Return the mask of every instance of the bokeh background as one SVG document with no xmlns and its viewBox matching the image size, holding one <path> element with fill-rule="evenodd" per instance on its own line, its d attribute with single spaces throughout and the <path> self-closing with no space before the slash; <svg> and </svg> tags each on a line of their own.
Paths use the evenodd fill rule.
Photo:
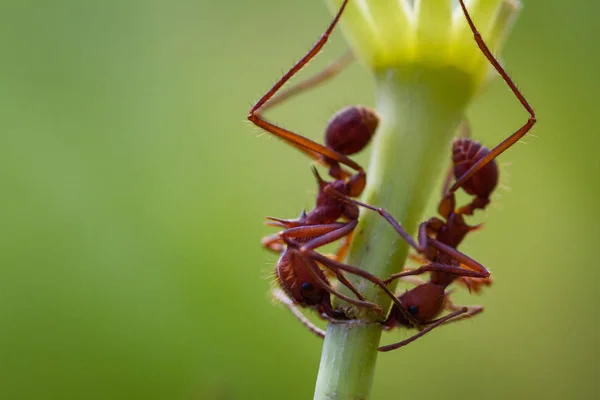
<svg viewBox="0 0 600 400">
<path fill-rule="evenodd" d="M 273 231 L 262 225 L 263 215 L 294 217 L 314 202 L 315 186 L 307 161 L 297 152 L 260 132 L 244 120 L 250 106 L 316 39 L 331 17 L 320 0 L 292 1 L 261 0 L 229 2 L 203 0 L 0 1 L 0 399 L 311 399 L 322 345 L 267 296 L 276 257 L 260 249 L 259 238 Z M 587 1 L 528 0 L 502 55 L 510 72 L 540 116 L 534 134 L 503 157 L 503 188 L 484 217 L 486 230 L 469 238 L 463 249 L 493 270 L 496 284 L 481 297 L 461 296 L 461 301 L 484 304 L 487 312 L 475 319 L 444 328 L 402 350 L 379 356 L 372 398 L 549 399 L 596 398 L 600 385 L 598 293 L 598 196 L 600 192 L 600 137 L 596 123 L 600 60 L 597 50 L 599 4 Z M 335 81 L 270 113 L 271 118 L 318 140 L 329 116 L 345 104 L 374 104 L 373 84 L 368 73 L 356 64 Z M 476 137 L 491 146 L 526 120 L 526 114 L 499 79 L 468 110 Z M 324 53 L 304 73 L 310 74 L 344 51 L 343 38 L 337 33 Z M 400 339 L 406 332 L 384 334 L 387 343 Z M 435 213 L 433 201 L 427 215 Z"/>
</svg>

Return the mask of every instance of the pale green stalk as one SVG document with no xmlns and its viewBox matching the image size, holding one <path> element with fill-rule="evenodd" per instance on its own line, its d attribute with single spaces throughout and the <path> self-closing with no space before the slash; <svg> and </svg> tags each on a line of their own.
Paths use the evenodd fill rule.
<svg viewBox="0 0 600 400">
<path fill-rule="evenodd" d="M 351 0 L 342 21 L 345 35 L 362 64 L 372 70 L 377 86 L 377 110 L 382 120 L 374 139 L 371 161 L 368 170 L 368 183 L 362 199 L 369 203 L 387 209 L 413 236 L 431 194 L 438 194 L 440 189 L 434 185 L 441 172 L 446 169 L 450 158 L 450 143 L 454 132 L 464 115 L 469 102 L 480 87 L 489 70 L 486 60 L 481 54 L 459 10 L 450 8 L 451 0 L 415 0 L 413 10 L 410 2 L 399 0 Z M 368 399 L 372 384 L 381 332 L 380 320 L 386 316 L 374 315 L 346 304 L 336 304 L 358 319 L 350 324 L 328 324 L 314 399 Z M 362 210 L 347 262 L 383 278 L 402 270 L 409 248 L 387 222 L 374 212 Z M 514 1 L 483 0 L 470 2 L 473 18 L 481 31 L 491 34 L 492 51 L 497 52 L 519 8 Z M 382 305 L 386 311 L 392 300 L 370 283 L 352 276 L 352 281 L 367 298 Z M 337 9 L 341 0 L 330 0 L 331 9 Z"/>
</svg>

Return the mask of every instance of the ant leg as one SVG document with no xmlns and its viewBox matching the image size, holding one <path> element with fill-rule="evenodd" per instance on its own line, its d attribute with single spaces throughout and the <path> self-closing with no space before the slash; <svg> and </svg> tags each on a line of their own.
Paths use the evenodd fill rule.
<svg viewBox="0 0 600 400">
<path fill-rule="evenodd" d="M 272 98 L 279 89 L 292 77 L 311 60 L 314 56 L 318 54 L 327 41 L 331 33 L 337 24 L 349 0 L 344 0 L 344 1 L 335 17 L 326 30 L 314 45 L 278 82 L 254 105 L 250 111 L 250 114 L 254 114 L 259 109 L 271 98 Z"/>
<path fill-rule="evenodd" d="M 267 101 L 260 109 L 261 113 L 277 105 L 302 92 L 317 86 L 336 76 L 346 68 L 354 60 L 354 56 L 351 50 L 347 50 L 344 54 L 332 62 L 322 70 L 309 78 L 285 90 L 280 92 Z"/>
<path fill-rule="evenodd" d="M 340 283 L 347 287 L 361 300 L 366 300 L 365 298 L 358 290 L 345 276 L 342 271 L 334 271 L 335 275 Z"/>
<path fill-rule="evenodd" d="M 333 258 L 337 261 L 342 261 L 346 256 L 348 252 L 353 236 L 353 231 L 343 238 L 342 239 L 342 243 L 336 252 Z"/>
<path fill-rule="evenodd" d="M 462 308 L 438 320 L 416 334 L 404 340 L 394 344 L 382 346 L 378 348 L 378 351 L 385 352 L 397 349 L 406 345 L 425 335 L 427 333 L 439 326 L 440 326 L 446 323 L 450 320 L 460 315 L 468 312 L 467 306 Z"/>
<path fill-rule="evenodd" d="M 269 250 L 279 253 L 284 249 L 282 236 L 289 238 L 306 237 L 311 238 L 309 237 L 321 236 L 332 231 L 335 231 L 347 225 L 343 223 L 334 223 L 332 224 L 325 224 L 295 227 L 286 229 L 279 233 L 265 237 L 261 241 L 262 245 Z"/>
<path fill-rule="evenodd" d="M 489 271 L 481 264 L 472 258 L 454 248 L 447 245 L 435 239 L 430 238 L 428 243 L 434 248 L 450 256 L 459 262 L 467 268 L 480 273 L 482 276 L 479 277 L 487 278 L 490 274 Z"/>
<path fill-rule="evenodd" d="M 312 236 L 317 236 L 301 246 L 300 251 L 302 252 L 306 250 L 313 250 L 338 240 L 350 234 L 355 228 L 357 224 L 357 220 L 353 220 L 346 223 L 336 223 L 330 225 L 335 225 L 338 227 L 336 229 L 318 236 L 314 235 Z M 306 237 L 310 235 L 302 235 Z M 293 228 L 296 229 L 301 229 L 299 228 Z"/>
<path fill-rule="evenodd" d="M 413 270 L 406 270 L 402 272 L 395 274 L 391 275 L 388 279 L 384 280 L 384 283 L 387 284 L 398 278 L 415 275 L 420 275 L 427 272 L 442 272 L 454 274 L 460 276 L 465 276 L 479 278 L 485 278 L 489 276 L 489 272 L 479 272 L 466 269 L 456 266 L 437 263 L 432 263 Z"/>
<path fill-rule="evenodd" d="M 485 307 L 479 305 L 471 306 L 461 306 L 455 305 L 448 299 L 446 304 L 445 304 L 444 308 L 450 311 L 455 311 L 460 310 L 466 307 L 468 311 L 453 319 L 444 322 L 444 324 L 447 324 L 466 319 L 470 318 L 483 312 Z"/>
<path fill-rule="evenodd" d="M 294 238 L 314 238 L 302 246 L 306 246 L 314 242 L 316 244 L 310 248 L 317 248 L 332 242 L 346 235 L 347 235 L 348 227 L 350 227 L 350 232 L 356 226 L 356 222 L 352 223 L 335 223 L 327 224 L 309 225 L 290 228 L 282 231 L 278 234 L 282 240 Z M 317 242 L 317 240 L 322 238 L 333 238 L 322 243 Z"/>
<path fill-rule="evenodd" d="M 349 197 L 348 197 L 329 186 L 325 188 L 325 192 L 342 200 L 348 203 L 354 204 L 377 212 L 387 221 L 408 244 L 420 253 L 424 252 L 424 247 L 418 245 L 410 235 L 406 231 L 399 222 L 395 220 L 393 216 L 383 208 L 376 207 L 371 205 Z"/>
<path fill-rule="evenodd" d="M 284 250 L 284 247 L 281 241 L 279 234 L 274 234 L 264 237 L 261 241 L 261 245 L 265 248 L 271 251 L 279 254 L 280 252 Z"/>
<path fill-rule="evenodd" d="M 469 290 L 471 292 L 477 293 L 481 292 L 484 286 L 491 286 L 493 282 L 491 275 L 490 277 L 481 279 L 482 278 L 476 278 L 462 277 L 457 279 L 455 283 L 466 286 Z"/>
<path fill-rule="evenodd" d="M 451 193 L 455 191 L 460 187 L 478 171 L 513 145 L 531 129 L 537 121 L 535 113 L 523 95 L 491 52 L 475 26 L 465 5 L 463 0 L 459 0 L 459 2 L 476 42 L 483 53 L 509 87 L 515 96 L 530 115 L 528 121 L 520 128 L 491 150 L 488 155 L 478 161 L 455 182 L 450 189 Z"/>
<path fill-rule="evenodd" d="M 325 331 L 324 331 L 315 325 L 309 320 L 306 317 L 298 308 L 293 302 L 283 291 L 279 289 L 275 289 L 272 293 L 273 298 L 278 301 L 286 305 L 293 315 L 312 333 L 321 338 L 325 338 Z"/>
<path fill-rule="evenodd" d="M 360 165 L 346 156 L 332 149 L 322 145 L 298 134 L 280 127 L 269 122 L 255 114 L 249 114 L 248 119 L 256 125 L 270 133 L 274 134 L 305 153 L 314 160 L 328 166 L 318 155 L 318 154 L 345 165 L 357 171 L 362 171 L 363 169 Z"/>
<path fill-rule="evenodd" d="M 375 276 L 359 268 L 330 259 L 312 250 L 306 249 L 302 252 L 312 259 L 319 262 L 325 267 L 334 271 L 341 270 L 361 277 L 373 283 L 382 289 L 387 294 L 409 322 L 418 329 L 420 329 L 421 325 L 412 314 L 410 314 L 404 305 L 389 289 L 382 281 Z"/>
<path fill-rule="evenodd" d="M 346 156 L 338 152 L 293 132 L 280 127 L 269 122 L 260 116 L 260 110 L 267 101 L 272 98 L 283 85 L 316 55 L 326 43 L 331 33 L 337 24 L 349 0 L 344 0 L 338 12 L 329 26 L 319 39 L 307 53 L 253 106 L 249 112 L 248 119 L 257 126 L 285 140 L 289 143 L 298 148 L 306 149 L 305 153 L 318 161 L 317 153 L 330 159 L 341 163 L 357 171 L 362 171 L 362 167 L 357 163 Z"/>
</svg>

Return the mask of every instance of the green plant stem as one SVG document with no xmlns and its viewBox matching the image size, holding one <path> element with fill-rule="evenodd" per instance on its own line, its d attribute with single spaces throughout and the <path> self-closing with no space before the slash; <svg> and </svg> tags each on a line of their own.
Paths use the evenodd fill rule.
<svg viewBox="0 0 600 400">
<path fill-rule="evenodd" d="M 434 67 L 412 64 L 375 71 L 377 94 L 377 110 L 382 120 L 375 137 L 368 175 L 368 184 L 363 197 L 366 202 L 387 209 L 413 237 L 431 193 L 440 192 L 435 186 L 437 179 L 450 163 L 450 142 L 474 90 L 474 83 L 469 75 L 452 68 Z M 344 303 L 347 312 L 358 317 L 360 321 L 352 324 L 329 324 L 324 344 L 314 399 L 367 399 L 371 389 L 382 326 L 376 321 L 384 319 L 385 315 L 374 316 Z M 408 252 L 408 246 L 382 217 L 368 210 L 361 210 L 361 214 L 347 262 L 381 277 L 386 277 L 401 270 Z M 383 309 L 389 309 L 391 301 L 382 291 L 370 283 L 355 277 L 349 278 L 367 298 L 382 305 Z M 400 356 L 401 350 L 389 356 Z"/>
</svg>

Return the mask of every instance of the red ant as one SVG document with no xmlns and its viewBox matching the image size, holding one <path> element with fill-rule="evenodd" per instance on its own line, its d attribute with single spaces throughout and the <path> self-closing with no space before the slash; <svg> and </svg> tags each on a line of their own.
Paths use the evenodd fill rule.
<svg viewBox="0 0 600 400">
<path fill-rule="evenodd" d="M 379 351 L 388 351 L 402 347 L 441 325 L 475 315 L 483 311 L 483 307 L 479 306 L 462 307 L 454 305 L 450 302 L 446 288 L 457 279 L 461 278 L 464 284 L 478 292 L 482 285 L 491 285 L 488 271 L 480 264 L 460 253 L 453 253 L 444 247 L 457 248 L 469 232 L 479 229 L 479 226 L 469 226 L 464 219 L 464 215 L 472 215 L 475 210 L 484 209 L 489 203 L 490 196 L 497 185 L 499 172 L 495 161 L 493 160 L 463 184 L 464 190 L 475 198 L 468 204 L 456 210 L 455 192 L 444 189 L 445 193 L 437 209 L 442 218 L 434 217 L 420 225 L 418 233 L 418 244 L 410 238 L 406 238 L 406 231 L 384 210 L 378 209 L 366 204 L 362 205 L 379 212 L 418 253 L 423 254 L 426 258 L 412 257 L 427 264 L 413 270 L 408 270 L 391 276 L 384 281 L 388 283 L 396 279 L 430 272 L 430 278 L 428 282 L 417 280 L 417 286 L 401 295 L 399 299 L 408 309 L 411 314 L 426 328 L 406 340 L 390 345 L 380 347 Z M 489 150 L 476 141 L 466 138 L 459 138 L 453 144 L 453 175 L 457 179 L 462 175 L 463 171 L 489 154 Z M 388 330 L 397 325 L 411 327 L 411 323 L 393 308 L 384 325 Z M 453 312 L 441 318 L 435 319 L 445 308 Z"/>
<path fill-rule="evenodd" d="M 377 304 L 366 301 L 364 297 L 344 275 L 343 271 L 358 275 L 380 286 L 396 303 L 399 310 L 405 310 L 408 320 L 416 321 L 387 287 L 375 276 L 355 267 L 343 264 L 336 265 L 327 263 L 305 255 L 306 252 L 344 238 L 345 240 L 335 256 L 337 260 L 342 259 L 350 241 L 351 234 L 357 224 L 359 212 L 358 206 L 338 197 L 341 196 L 350 198 L 359 195 L 364 188 L 367 176 L 359 165 L 357 174 L 351 175 L 341 168 L 338 162 L 323 156 L 317 159 L 330 167 L 328 172 L 336 179 L 331 182 L 324 181 L 313 167 L 319 188 L 315 207 L 307 213 L 303 212 L 296 220 L 285 220 L 269 217 L 271 221 L 267 224 L 286 228 L 277 234 L 266 237 L 262 242 L 264 247 L 282 254 L 276 266 L 276 274 L 279 284 L 292 299 L 294 303 L 304 307 L 314 307 L 323 318 L 348 319 L 344 314 L 332 309 L 330 301 L 330 293 L 356 306 L 382 311 Z M 378 120 L 375 114 L 365 107 L 351 107 L 343 110 L 334 116 L 330 122 L 326 131 L 327 148 L 342 156 L 356 153 L 366 146 L 375 130 Z M 350 298 L 331 287 L 324 273 L 318 266 L 317 261 L 335 274 L 339 282 L 345 285 L 357 296 L 358 300 Z M 347 222 L 338 222 L 345 218 Z"/>
<path fill-rule="evenodd" d="M 355 106 L 346 108 L 335 114 L 328 124 L 325 134 L 326 149 L 333 153 L 336 158 L 329 157 L 321 151 L 321 145 L 314 143 L 309 153 L 300 147 L 307 154 L 312 158 L 329 167 L 329 174 L 335 179 L 330 182 L 323 180 L 315 168 L 312 169 L 319 187 L 315 207 L 308 212 L 302 212 L 298 219 L 290 220 L 266 217 L 271 221 L 267 224 L 285 228 L 280 233 L 265 237 L 262 241 L 264 247 L 282 253 L 276 267 L 276 276 L 280 285 L 296 304 L 306 307 L 316 307 L 321 316 L 345 320 L 343 314 L 332 309 L 329 295 L 332 294 L 354 305 L 381 311 L 377 304 L 366 301 L 364 297 L 344 275 L 343 271 L 358 275 L 378 285 L 402 307 L 391 291 L 375 276 L 355 267 L 323 265 L 335 274 L 339 282 L 345 285 L 357 296 L 358 300 L 347 297 L 331 287 L 325 275 L 319 268 L 315 260 L 303 255 L 303 251 L 315 249 L 343 238 L 345 240 L 335 256 L 337 260 L 342 259 L 349 246 L 351 235 L 357 224 L 360 209 L 355 205 L 340 199 L 339 195 L 354 197 L 361 194 L 366 184 L 366 175 L 362 167 L 351 160 L 347 162 L 345 158 L 362 150 L 369 142 L 375 131 L 379 120 L 376 114 L 368 108 Z M 340 163 L 351 166 L 358 171 L 352 175 L 341 167 Z M 297 243 L 302 243 L 300 250 Z M 290 142 L 296 147 L 296 143 Z"/>
<path fill-rule="evenodd" d="M 378 116 L 369 108 L 357 106 L 343 109 L 330 120 L 325 133 L 325 146 L 272 124 L 260 117 L 261 112 L 293 94 L 289 91 L 283 92 L 277 97 L 273 97 L 279 88 L 311 58 L 324 43 L 321 39 L 314 48 L 272 88 L 264 95 L 250 111 L 248 118 L 256 125 L 281 138 L 313 159 L 329 168 L 329 174 L 335 179 L 330 182 L 323 180 L 313 168 L 319 187 L 315 208 L 307 213 L 303 212 L 296 220 L 285 220 L 269 217 L 271 225 L 283 227 L 283 232 L 263 238 L 262 245 L 273 251 L 282 253 L 276 267 L 276 274 L 279 284 L 297 304 L 307 307 L 315 307 L 322 316 L 343 319 L 340 313 L 331 308 L 329 295 L 332 294 L 352 304 L 381 311 L 377 304 L 366 301 L 364 297 L 345 277 L 342 270 L 358 275 L 380 286 L 396 302 L 399 309 L 404 311 L 408 319 L 416 322 L 388 288 L 375 276 L 355 267 L 347 266 L 323 265 L 335 274 L 339 282 L 345 285 L 357 296 L 358 300 L 350 298 L 333 289 L 313 258 L 307 257 L 302 253 L 344 238 L 344 242 L 336 254 L 336 259 L 341 259 L 347 250 L 352 232 L 357 225 L 359 210 L 357 206 L 339 199 L 339 195 L 355 197 L 361 194 L 366 184 L 366 176 L 363 167 L 347 157 L 362 150 L 369 142 L 379 122 Z M 340 17 L 347 2 L 345 2 L 322 38 L 330 34 Z M 345 165 L 355 170 L 353 175 L 339 164 Z M 298 243 L 303 243 L 299 249 Z"/>
</svg>

